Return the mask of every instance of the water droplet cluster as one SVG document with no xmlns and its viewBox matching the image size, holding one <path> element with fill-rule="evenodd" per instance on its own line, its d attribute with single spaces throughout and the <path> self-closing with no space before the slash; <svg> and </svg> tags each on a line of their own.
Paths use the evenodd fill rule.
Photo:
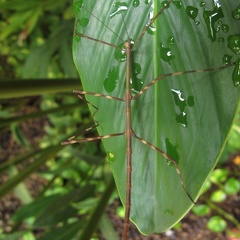
<svg viewBox="0 0 240 240">
<path fill-rule="evenodd" d="M 112 164 L 116 159 L 115 154 L 111 152 L 107 152 L 107 159 L 110 164 Z"/>
<path fill-rule="evenodd" d="M 111 18 L 117 15 L 117 14 L 121 14 L 128 10 L 128 4 L 125 2 L 117 2 L 114 4 L 114 8 L 111 14 L 110 13 L 110 18 Z M 135 2 L 137 2 L 136 0 Z"/>
<path fill-rule="evenodd" d="M 104 87 L 107 92 L 111 92 L 116 88 L 118 81 L 117 81 L 119 77 L 119 71 L 117 67 L 114 67 L 110 69 L 105 80 L 104 81 Z"/>
<path fill-rule="evenodd" d="M 194 105 L 194 98 L 193 96 L 189 96 L 187 100 L 183 98 L 182 93 L 180 90 L 172 89 L 171 90 L 174 97 L 175 104 L 179 110 L 180 113 L 176 113 L 176 120 L 181 126 L 186 127 L 187 127 L 188 123 L 187 117 L 187 113 L 185 109 L 188 105 L 188 107 L 193 107 Z"/>
<path fill-rule="evenodd" d="M 161 59 L 170 64 L 170 61 L 174 59 L 175 58 L 174 55 L 172 55 L 171 49 L 167 47 L 163 47 L 165 46 L 161 43 L 160 42 L 159 54 Z M 173 43 L 172 41 L 171 44 Z"/>
<path fill-rule="evenodd" d="M 179 164 L 179 158 L 180 160 L 179 153 L 177 151 L 177 146 L 172 144 L 168 138 L 166 138 L 165 141 L 166 148 L 167 152 L 166 152 L 168 156 L 169 156 L 176 161 L 177 164 Z M 172 167 L 174 167 L 174 164 L 169 160 L 167 160 L 167 164 Z"/>
</svg>

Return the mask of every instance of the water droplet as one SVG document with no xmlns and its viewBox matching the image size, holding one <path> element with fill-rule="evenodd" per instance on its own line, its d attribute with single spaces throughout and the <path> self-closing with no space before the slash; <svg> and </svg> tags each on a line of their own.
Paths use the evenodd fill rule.
<svg viewBox="0 0 240 240">
<path fill-rule="evenodd" d="M 182 92 L 180 90 L 172 89 L 171 90 L 174 96 L 175 103 L 179 108 L 182 113 L 187 105 L 186 101 L 182 96 Z"/>
<path fill-rule="evenodd" d="M 124 43 L 120 43 L 122 44 L 118 45 L 119 48 L 115 50 L 115 57 L 117 61 L 122 62 L 126 61 L 126 54 L 125 50 Z"/>
<path fill-rule="evenodd" d="M 115 50 L 115 59 L 120 62 L 122 62 L 126 61 L 126 52 L 124 44 L 124 42 L 122 42 L 122 43 L 118 45 L 118 49 Z M 130 44 L 133 45 L 134 45 L 134 42 L 131 38 L 130 40 Z"/>
<path fill-rule="evenodd" d="M 187 104 L 189 107 L 193 107 L 195 103 L 194 98 L 193 96 L 189 96 L 187 100 Z"/>
<path fill-rule="evenodd" d="M 111 18 L 117 15 L 118 14 L 124 13 L 124 12 L 128 10 L 128 4 L 125 2 L 117 2 L 113 5 L 114 7 L 113 11 L 110 15 L 110 19 Z"/>
<path fill-rule="evenodd" d="M 222 24 L 221 29 L 222 27 L 222 31 L 226 33 L 227 32 L 229 31 L 229 26 L 226 24 Z"/>
<path fill-rule="evenodd" d="M 166 209 L 165 211 L 164 209 L 164 214 L 165 214 L 173 216 L 174 214 L 172 210 L 170 209 Z"/>
<path fill-rule="evenodd" d="M 232 18 L 235 20 L 240 20 L 240 4 L 236 9 L 232 11 Z"/>
<path fill-rule="evenodd" d="M 224 43 L 224 38 L 219 38 L 218 41 L 220 43 Z"/>
<path fill-rule="evenodd" d="M 185 128 L 186 128 L 188 124 L 187 117 L 187 113 L 185 112 L 181 112 L 180 114 L 176 114 L 176 119 L 177 123 L 178 123 Z"/>
<path fill-rule="evenodd" d="M 168 138 L 166 138 L 165 141 L 167 151 L 167 155 L 171 157 L 174 161 L 175 160 L 176 163 L 179 164 L 179 155 L 177 151 L 177 147 L 172 144 Z M 169 160 L 167 160 L 167 164 L 172 167 L 174 167 L 174 164 Z"/>
<path fill-rule="evenodd" d="M 195 24 L 198 25 L 201 23 L 199 21 L 195 21 Z"/>
<path fill-rule="evenodd" d="M 118 82 L 117 79 L 118 81 L 119 76 L 119 72 L 117 67 L 114 67 L 110 69 L 105 80 L 104 81 L 104 87 L 107 92 L 111 92 L 115 89 Z"/>
<path fill-rule="evenodd" d="M 216 33 L 217 32 L 219 32 L 221 28 L 219 25 L 215 28 Z"/>
<path fill-rule="evenodd" d="M 235 87 L 240 86 L 240 58 L 236 61 L 236 65 L 233 71 L 232 79 Z"/>
<path fill-rule="evenodd" d="M 83 5 L 83 0 L 79 0 L 81 1 L 76 1 L 73 5 L 73 9 L 75 14 L 77 14 L 81 9 Z"/>
<path fill-rule="evenodd" d="M 164 61 L 169 63 L 170 65 L 170 61 L 174 59 L 175 57 L 172 55 L 171 50 L 172 49 L 163 46 L 161 42 L 160 45 L 160 56 Z"/>
<path fill-rule="evenodd" d="M 156 26 L 155 28 L 154 24 L 153 24 L 147 29 L 147 33 L 151 35 L 154 35 L 156 30 Z"/>
<path fill-rule="evenodd" d="M 240 35 L 230 35 L 228 38 L 228 44 L 227 46 L 236 54 L 240 54 Z"/>
<path fill-rule="evenodd" d="M 193 20 L 195 21 L 197 16 L 198 16 L 198 9 L 192 6 L 187 6 L 186 8 L 186 12 L 189 17 Z"/>
<path fill-rule="evenodd" d="M 85 18 L 83 18 L 78 21 L 81 26 L 86 27 L 88 25 L 89 21 L 89 19 Z"/>
<path fill-rule="evenodd" d="M 141 64 L 135 63 L 132 66 L 131 84 L 131 92 L 135 94 L 139 93 L 139 92 L 141 89 L 143 85 L 143 84 L 142 80 L 137 77 L 137 75 L 139 75 L 141 73 L 142 69 L 140 65 Z"/>
<path fill-rule="evenodd" d="M 80 36 L 74 35 L 74 40 L 77 42 L 79 42 L 81 38 Z"/>
<path fill-rule="evenodd" d="M 107 152 L 107 158 L 109 163 L 113 163 L 116 159 L 115 158 L 115 154 L 111 152 Z"/>
<path fill-rule="evenodd" d="M 169 45 L 173 45 L 175 41 L 175 40 L 172 36 L 167 38 L 169 39 L 167 41 Z"/>
<path fill-rule="evenodd" d="M 178 115 L 176 112 L 176 120 L 181 126 L 186 127 L 187 127 L 188 124 L 187 119 L 187 114 L 185 110 L 186 107 L 193 107 L 194 105 L 194 98 L 193 96 L 189 96 L 187 100 L 183 98 L 182 93 L 180 90 L 172 89 L 171 90 L 174 96 L 174 100 L 177 107 L 179 108 L 180 112 Z"/>
<path fill-rule="evenodd" d="M 207 26 L 208 36 L 212 42 L 216 41 L 216 31 L 217 33 L 218 29 L 214 28 L 214 24 L 222 18 L 224 17 L 224 15 L 221 6 L 218 1 L 214 1 L 215 6 L 213 10 L 211 11 L 206 11 L 208 10 L 204 9 L 203 15 L 205 22 Z"/>
<path fill-rule="evenodd" d="M 161 3 L 162 7 L 168 6 L 167 7 L 168 9 L 170 5 L 167 6 L 168 2 L 169 1 L 164 1 Z"/>
<path fill-rule="evenodd" d="M 133 2 L 133 6 L 136 7 L 138 7 L 140 4 L 139 0 L 134 0 Z"/>
<path fill-rule="evenodd" d="M 222 62 L 223 60 L 223 64 L 227 64 L 226 65 L 231 63 L 232 56 L 225 54 L 223 57 Z"/>
<path fill-rule="evenodd" d="M 173 3 L 179 10 L 182 6 L 182 5 L 181 1 L 178 1 L 174 0 Z"/>
<path fill-rule="evenodd" d="M 135 74 L 140 74 L 142 70 L 140 64 L 136 63 L 134 63 L 133 70 Z"/>
<path fill-rule="evenodd" d="M 150 4 L 152 0 L 145 0 L 145 4 Z"/>
<path fill-rule="evenodd" d="M 200 7 L 203 7 L 207 4 L 205 2 L 201 2 L 200 5 Z"/>
<path fill-rule="evenodd" d="M 152 8 L 152 12 L 151 10 L 148 14 L 148 17 L 151 21 L 154 16 L 154 12 Z"/>
</svg>

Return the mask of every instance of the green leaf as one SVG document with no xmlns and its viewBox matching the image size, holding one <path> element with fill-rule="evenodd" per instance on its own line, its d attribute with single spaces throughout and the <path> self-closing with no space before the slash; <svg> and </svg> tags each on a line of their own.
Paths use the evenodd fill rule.
<svg viewBox="0 0 240 240">
<path fill-rule="evenodd" d="M 84 223 L 82 221 L 78 220 L 77 222 L 70 224 L 64 224 L 63 226 L 56 228 L 54 228 L 46 234 L 40 237 L 39 240 L 57 239 L 60 240 L 70 239 L 74 239 L 74 236 L 81 230 Z"/>
<path fill-rule="evenodd" d="M 53 61 L 55 52 L 60 50 L 62 56 L 67 57 L 67 52 L 66 45 L 69 45 L 68 38 L 64 37 L 72 31 L 71 27 L 73 23 L 72 21 L 63 21 L 61 27 L 54 30 L 47 41 L 46 41 L 44 45 L 40 46 L 32 46 L 31 53 L 28 58 L 23 68 L 23 78 L 45 78 L 48 71 L 47 70 L 51 62 Z M 67 63 L 61 59 L 62 64 L 64 64 L 63 68 L 67 71 L 67 74 L 74 74 L 70 76 L 75 76 L 74 70 L 70 68 L 70 64 L 71 60 Z M 40 59 L 42 61 L 39 61 L 39 57 Z"/>
<path fill-rule="evenodd" d="M 28 166 L 25 168 L 15 176 L 8 180 L 7 182 L 0 186 L 0 198 L 2 197 L 20 183 L 32 173 L 38 169 L 41 166 L 54 154 L 59 151 L 62 147 L 59 143 L 58 145 L 49 147 L 44 149 L 45 150 L 41 151 L 40 150 L 41 156 L 38 156 L 38 158 Z M 30 154 L 33 156 L 34 156 L 34 154 Z M 40 152 L 36 152 L 34 153 L 38 153 Z"/>
<path fill-rule="evenodd" d="M 195 206 L 192 208 L 192 209 L 194 213 L 198 216 L 203 216 L 207 215 L 210 211 L 210 207 L 208 205 L 204 204 L 200 204 Z"/>
<path fill-rule="evenodd" d="M 227 197 L 225 192 L 221 190 L 216 190 L 218 191 L 214 191 L 211 195 L 210 199 L 212 200 L 210 201 L 217 202 L 223 202 L 226 198 Z"/>
<path fill-rule="evenodd" d="M 25 146 L 29 146 L 30 144 L 28 140 L 24 135 L 22 130 L 19 125 L 13 124 L 11 127 L 12 133 L 14 137 L 14 140 L 20 145 Z"/>
<path fill-rule="evenodd" d="M 77 238 L 81 240 L 90 239 L 94 232 L 103 214 L 106 207 L 113 192 L 115 188 L 115 185 L 114 180 L 111 176 L 111 179 L 109 179 L 107 186 L 105 189 L 103 194 L 99 200 L 97 205 L 94 209 L 92 213 L 90 218 L 86 221 L 86 224 L 82 233 L 81 232 L 81 237 Z"/>
<path fill-rule="evenodd" d="M 94 188 L 93 186 L 89 185 L 85 186 L 87 187 L 74 189 L 66 194 L 58 198 L 58 200 L 45 207 L 42 212 L 40 212 L 35 221 L 34 224 L 35 227 L 51 225 L 53 225 L 74 216 L 77 212 L 77 209 L 76 209 L 70 204 L 75 201 L 80 201 L 92 195 Z"/>
<path fill-rule="evenodd" d="M 211 189 L 212 185 L 210 181 L 208 179 L 202 187 L 201 194 L 201 195 L 205 193 L 210 189 Z"/>
<path fill-rule="evenodd" d="M 225 184 L 224 186 L 224 190 L 225 190 L 227 194 L 237 194 L 239 192 L 240 188 L 240 181 L 235 178 L 231 177 L 233 178 L 229 178 Z"/>
<path fill-rule="evenodd" d="M 13 219 L 16 222 L 18 222 L 26 220 L 28 218 L 35 217 L 45 210 L 45 208 L 57 201 L 60 196 L 61 195 L 51 195 L 53 196 L 49 196 L 36 199 L 35 201 L 29 204 L 25 205 L 18 209 L 16 213 L 14 214 Z"/>
<path fill-rule="evenodd" d="M 231 78 L 234 66 L 223 69 L 209 72 L 198 72 L 164 78 L 152 86 L 131 104 L 132 112 L 132 127 L 136 135 L 153 144 L 165 152 L 174 157 L 178 164 L 187 191 L 193 199 L 197 199 L 204 183 L 217 162 L 224 145 L 236 111 L 239 99 L 239 88 L 235 88 Z M 235 62 L 238 56 L 228 48 L 227 40 L 229 36 L 239 34 L 240 23 L 232 18 L 231 12 L 238 7 L 235 0 L 227 1 L 208 1 L 205 6 L 200 6 L 200 2 L 190 1 L 174 1 L 158 18 L 137 44 L 132 55 L 132 83 L 131 88 L 133 93 L 138 92 L 152 80 L 159 75 L 190 70 L 195 70 L 222 67 L 230 57 Z M 184 191 L 175 168 L 168 163 L 165 158 L 133 137 L 132 144 L 132 154 L 131 219 L 143 233 L 160 232 L 165 231 L 170 228 L 186 214 L 193 204 Z M 114 9 L 115 1 L 91 0 L 74 1 L 74 10 L 78 24 L 76 31 L 90 37 L 105 41 L 118 46 L 129 37 L 135 42 L 152 15 L 157 13 L 163 6 L 157 1 L 142 1 L 133 5 L 131 0 L 126 0 Z M 125 92 L 126 61 L 118 62 L 116 58 L 124 61 L 124 57 L 111 46 L 75 35 L 73 47 L 74 60 L 81 78 L 84 91 L 124 98 Z M 98 131 L 100 135 L 105 135 L 124 132 L 126 128 L 124 102 L 93 96 L 87 96 L 87 100 L 99 109 L 93 117 L 99 124 Z M 112 161 L 111 165 L 119 194 L 124 206 L 126 195 L 126 140 L 124 136 L 120 136 L 103 140 L 104 146 Z M 92 113 L 96 110 L 90 105 Z M 123 11 L 123 16 L 117 13 Z"/>
<path fill-rule="evenodd" d="M 207 226 L 211 231 L 216 232 L 220 232 L 226 229 L 227 225 L 226 221 L 224 220 L 219 216 L 214 216 L 211 218 L 210 219 L 207 224 Z"/>
<path fill-rule="evenodd" d="M 29 239 L 35 239 L 32 237 L 34 237 L 32 233 L 28 231 L 19 231 L 16 233 L 8 233 L 7 235 L 3 234 L 1 234 L 0 239 L 1 240 L 18 240 L 22 238 L 23 240 L 27 239 L 24 237 L 27 237 L 28 235 Z"/>
<path fill-rule="evenodd" d="M 210 181 L 216 184 L 221 183 L 225 181 L 226 181 L 228 173 L 228 170 L 224 169 L 215 169 L 212 173 L 210 177 Z"/>
<path fill-rule="evenodd" d="M 118 235 L 115 229 L 114 230 L 113 222 L 111 221 L 107 215 L 108 214 L 104 214 L 101 218 L 100 222 L 99 223 L 99 228 L 103 235 L 104 239 L 110 240 L 113 239 L 118 239 Z"/>
</svg>

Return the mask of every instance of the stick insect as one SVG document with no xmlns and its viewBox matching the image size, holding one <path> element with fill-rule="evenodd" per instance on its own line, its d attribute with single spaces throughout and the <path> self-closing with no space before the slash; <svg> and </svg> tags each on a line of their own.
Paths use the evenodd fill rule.
<svg viewBox="0 0 240 240">
<path fill-rule="evenodd" d="M 217 113 L 211 115 L 212 108 L 205 110 L 207 105 L 213 104 L 227 106 L 226 95 L 218 104 L 214 97 L 207 98 L 210 102 L 206 102 L 202 92 L 212 95 L 211 88 L 224 89 L 229 89 L 227 96 L 233 96 L 232 101 L 233 106 L 229 117 L 226 122 L 230 125 L 238 97 L 238 93 L 233 87 L 231 82 L 224 79 L 217 80 L 224 74 L 227 79 L 233 64 L 224 65 L 211 56 L 211 63 L 205 64 L 212 54 L 203 52 L 201 48 L 213 46 L 210 41 L 196 49 L 191 49 L 191 45 L 175 49 L 176 55 L 183 55 L 176 63 L 170 49 L 164 45 L 173 43 L 173 39 L 177 39 L 176 46 L 184 46 L 183 42 L 190 38 L 193 42 L 198 41 L 197 37 L 189 36 L 184 30 L 185 26 L 173 33 L 171 26 L 178 26 L 179 21 L 183 19 L 188 28 L 197 28 L 197 21 L 191 14 L 193 10 L 194 1 L 183 2 L 182 8 L 179 1 L 169 0 L 161 4 L 157 1 L 127 1 L 115 3 L 115 9 L 112 8 L 112 1 L 89 1 L 75 1 L 75 10 L 77 21 L 74 48 L 76 66 L 81 65 L 85 67 L 85 71 L 80 71 L 81 78 L 86 79 L 84 91 L 74 91 L 79 97 L 86 96 L 88 102 L 98 110 L 94 117 L 99 124 L 98 130 L 101 136 L 95 138 L 79 139 L 71 138 L 62 144 L 69 144 L 102 139 L 105 147 L 113 161 L 112 166 L 118 190 L 126 212 L 122 240 L 127 239 L 129 218 L 138 225 L 140 231 L 145 233 L 165 231 L 169 228 L 185 214 L 199 194 L 200 189 L 215 162 L 218 153 L 225 139 L 223 135 L 216 144 L 214 138 L 206 139 L 205 136 L 215 125 L 209 117 L 217 117 Z M 193 51 L 197 54 L 196 61 L 189 59 L 189 54 Z M 163 25 L 166 29 L 165 36 L 158 35 Z M 196 169 L 195 162 L 205 158 L 207 161 L 198 164 Z M 185 11 L 191 2 L 190 17 Z M 211 153 L 208 149 L 209 145 L 217 145 Z M 214 1 L 217 11 L 221 7 L 219 3 Z M 83 56 L 91 56 L 92 64 Z M 151 59 L 145 57 L 150 51 L 152 55 Z M 204 126 L 203 132 L 197 133 L 200 127 Z M 107 64 L 101 67 L 101 62 L 106 60 Z M 118 29 L 117 35 L 113 31 L 114 27 Z M 135 16 L 135 21 L 130 21 L 131 16 Z M 140 22 L 139 16 L 145 16 Z M 93 68 L 95 63 L 99 68 Z M 102 19 L 97 18 L 101 13 Z M 207 38 L 207 31 L 203 32 Z M 191 114 L 198 119 L 191 118 Z M 93 26 L 90 30 L 88 24 Z M 107 28 L 109 33 L 104 33 Z M 198 133 L 198 138 L 193 140 Z M 216 49 L 222 48 L 216 45 Z M 98 31 L 98 35 L 93 34 Z M 201 30 L 197 35 L 201 35 Z"/>
</svg>

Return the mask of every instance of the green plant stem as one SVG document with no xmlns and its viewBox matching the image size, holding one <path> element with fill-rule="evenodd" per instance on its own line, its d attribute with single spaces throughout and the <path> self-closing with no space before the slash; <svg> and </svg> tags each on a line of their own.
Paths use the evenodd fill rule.
<svg viewBox="0 0 240 240">
<path fill-rule="evenodd" d="M 101 219 L 102 215 L 104 212 L 110 198 L 112 194 L 115 189 L 115 183 L 113 178 L 112 176 L 109 182 L 103 195 L 99 201 L 98 204 L 93 212 L 82 233 L 80 238 L 78 239 L 83 240 L 87 240 L 91 239 L 91 237 L 97 226 L 100 219 Z"/>
<path fill-rule="evenodd" d="M 235 225 L 239 228 L 240 228 L 240 224 L 233 216 L 229 214 L 221 208 L 219 207 L 215 204 L 206 198 L 204 198 L 204 200 L 208 205 L 208 206 L 216 211 L 226 219 L 233 223 Z"/>
<path fill-rule="evenodd" d="M 233 128 L 236 132 L 240 134 L 240 127 L 235 124 L 234 123 Z"/>
<path fill-rule="evenodd" d="M 47 150 L 48 152 L 48 148 L 44 149 L 41 149 L 32 151 L 25 154 L 21 155 L 17 157 L 15 157 L 7 161 L 0 164 L 0 172 L 4 171 L 6 169 L 12 165 L 20 164 L 21 163 L 28 160 L 29 159 L 34 158 L 32 157 L 40 156 L 44 155 Z"/>
<path fill-rule="evenodd" d="M 20 182 L 22 183 L 19 183 L 17 187 L 16 186 L 14 193 L 15 191 L 16 196 L 23 202 L 21 203 L 27 204 L 33 201 L 33 199 L 25 183 L 24 182 Z M 10 178 L 15 176 L 19 174 L 19 171 L 16 166 L 11 166 L 8 171 L 8 173 Z"/>
<path fill-rule="evenodd" d="M 44 149 L 46 150 L 37 160 L 32 163 L 17 175 L 12 178 L 5 183 L 5 184 L 0 187 L 0 198 L 2 197 L 10 191 L 21 182 L 28 177 L 31 173 L 35 171 L 41 166 L 53 155 L 61 149 L 64 147 L 62 146 L 59 143 L 59 145 L 48 147 L 50 148 Z"/>
<path fill-rule="evenodd" d="M 50 93 L 63 92 L 71 91 L 80 87 L 80 80 L 78 79 L 53 79 L 49 80 L 45 79 L 37 80 L 39 79 L 29 79 L 27 80 L 1 80 L 0 83 L 0 99 L 3 99 L 21 97 L 39 95 Z"/>
<path fill-rule="evenodd" d="M 70 104 L 61 106 L 61 107 L 50 109 L 47 110 L 34 112 L 35 113 L 26 114 L 22 116 L 13 117 L 5 119 L 2 119 L 0 123 L 0 128 L 8 126 L 13 123 L 17 123 L 25 121 L 29 119 L 32 119 L 46 116 L 46 115 L 54 113 L 61 111 L 68 110 L 72 109 L 76 107 L 79 107 L 82 102 L 77 102 L 79 103 Z"/>
</svg>

